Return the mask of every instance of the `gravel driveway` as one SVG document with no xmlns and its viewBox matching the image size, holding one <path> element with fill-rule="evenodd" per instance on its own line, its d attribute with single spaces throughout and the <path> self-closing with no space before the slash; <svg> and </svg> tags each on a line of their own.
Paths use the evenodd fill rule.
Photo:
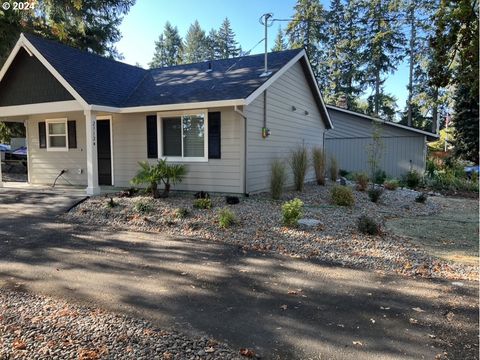
<svg viewBox="0 0 480 360">
<path fill-rule="evenodd" d="M 432 281 L 386 275 L 381 273 L 328 266 L 318 262 L 246 251 L 234 246 L 191 239 L 175 238 L 157 234 L 124 231 L 112 232 L 105 229 L 62 223 L 56 217 L 58 211 L 45 209 L 23 215 L 18 210 L 26 205 L 0 200 L 0 211 L 7 216 L 0 217 L 0 283 L 6 286 L 44 294 L 83 306 L 90 306 L 149 320 L 157 327 L 171 331 L 175 328 L 190 337 L 206 336 L 229 344 L 233 349 L 250 348 L 266 359 L 372 359 L 427 358 L 476 359 L 478 354 L 478 285 L 472 282 L 454 284 L 444 281 Z"/>
</svg>

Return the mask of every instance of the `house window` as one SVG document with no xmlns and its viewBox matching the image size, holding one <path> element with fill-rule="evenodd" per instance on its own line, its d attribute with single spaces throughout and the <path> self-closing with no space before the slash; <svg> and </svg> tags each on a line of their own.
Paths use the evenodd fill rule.
<svg viewBox="0 0 480 360">
<path fill-rule="evenodd" d="M 46 120 L 47 151 L 67 151 L 68 149 L 67 121 L 66 117 L 65 119 L 54 119 Z"/>
<path fill-rule="evenodd" d="M 160 114 L 159 117 L 160 121 L 159 128 L 161 132 L 161 143 L 159 147 L 161 150 L 161 156 L 173 161 L 208 161 L 208 143 L 207 138 L 208 120 L 205 112 L 185 113 L 180 115 Z"/>
</svg>

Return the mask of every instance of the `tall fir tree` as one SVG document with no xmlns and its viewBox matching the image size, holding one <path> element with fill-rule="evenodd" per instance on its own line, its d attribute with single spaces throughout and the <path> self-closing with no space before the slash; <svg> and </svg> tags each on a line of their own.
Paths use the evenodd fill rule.
<svg viewBox="0 0 480 360">
<path fill-rule="evenodd" d="M 208 47 L 207 38 L 205 32 L 201 27 L 198 21 L 196 19 L 193 24 L 191 24 L 188 30 L 185 38 L 184 51 L 184 57 L 183 59 L 185 63 L 191 63 L 203 61 L 207 58 L 207 45 Z"/>
<path fill-rule="evenodd" d="M 225 18 L 220 27 L 217 33 L 217 38 L 218 54 L 219 58 L 224 59 L 235 57 L 239 56 L 240 52 L 240 49 L 236 40 L 234 31 L 232 30 L 230 20 L 227 18 Z"/>
<path fill-rule="evenodd" d="M 150 68 L 162 67 L 169 66 L 177 65 L 182 63 L 183 47 L 181 38 L 178 32 L 178 28 L 172 26 L 170 22 L 165 23 L 164 33 L 159 36 L 159 40 L 155 42 L 155 50 L 154 55 L 152 60 L 149 64 Z"/>
<path fill-rule="evenodd" d="M 373 103 L 372 114 L 379 116 L 386 115 L 379 111 L 390 103 L 390 97 L 383 92 L 385 79 L 386 80 L 385 76 L 395 71 L 398 65 L 404 56 L 404 47 L 406 40 L 401 28 L 401 4 L 400 0 L 362 0 L 362 7 L 363 29 L 362 33 L 364 45 L 363 48 L 363 59 L 365 63 L 365 82 L 371 86 L 373 94 Z M 380 101 L 387 101 L 384 105 Z"/>
<path fill-rule="evenodd" d="M 327 86 L 327 78 L 325 68 L 326 56 L 324 52 L 326 38 L 325 34 L 325 30 L 326 23 L 325 18 L 326 14 L 324 9 L 319 0 L 297 0 L 294 10 L 295 12 L 291 21 L 287 24 L 286 34 L 289 40 L 289 44 L 291 48 L 304 48 L 310 61 L 319 85 L 322 90 Z"/>
<path fill-rule="evenodd" d="M 275 38 L 274 45 L 271 49 L 271 51 L 282 51 L 287 49 L 287 45 L 284 38 L 284 33 L 281 27 L 279 25 L 278 29 L 277 34 Z"/>
<path fill-rule="evenodd" d="M 207 59 L 212 60 L 219 59 L 220 57 L 219 53 L 218 38 L 218 33 L 215 29 L 211 29 L 208 34 L 206 38 L 206 50 L 207 54 L 206 55 Z"/>
</svg>

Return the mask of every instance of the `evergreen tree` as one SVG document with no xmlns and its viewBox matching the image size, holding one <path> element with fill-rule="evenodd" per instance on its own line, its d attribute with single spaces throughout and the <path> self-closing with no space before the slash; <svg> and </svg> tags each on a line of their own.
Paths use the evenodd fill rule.
<svg viewBox="0 0 480 360">
<path fill-rule="evenodd" d="M 284 38 L 284 34 L 280 26 L 279 26 L 275 40 L 274 45 L 271 49 L 271 51 L 282 51 L 287 49 L 287 45 L 285 42 Z"/>
<path fill-rule="evenodd" d="M 79 1 L 72 0 L 66 1 L 42 0 L 36 0 L 34 9 L 18 11 L 0 9 L 0 65 L 4 62 L 19 36 L 20 32 L 31 32 L 67 44 L 74 47 L 101 55 L 112 57 L 121 58 L 114 45 L 122 38 L 119 28 L 124 16 L 135 3 L 135 0 L 101 0 Z"/>
<path fill-rule="evenodd" d="M 207 57 L 207 39 L 204 31 L 201 27 L 197 20 L 190 26 L 190 27 L 186 35 L 184 47 L 184 63 L 190 63 L 199 62 L 205 60 Z"/>
<path fill-rule="evenodd" d="M 373 116 L 379 117 L 382 119 L 394 122 L 397 109 L 396 98 L 390 94 L 385 93 L 383 87 L 382 87 L 379 92 L 378 98 L 375 94 L 370 95 L 367 99 L 368 106 L 366 110 L 366 113 Z M 378 105 L 376 104 L 378 100 Z M 378 106 L 378 108 L 375 107 Z"/>
<path fill-rule="evenodd" d="M 152 60 L 149 64 L 150 68 L 162 67 L 169 66 L 177 65 L 182 63 L 182 53 L 183 51 L 182 40 L 179 34 L 176 25 L 174 28 L 168 21 L 165 25 L 164 32 L 159 37 L 158 41 L 155 42 L 155 50 L 154 55 Z"/>
<path fill-rule="evenodd" d="M 220 58 L 220 54 L 218 42 L 218 34 L 216 30 L 212 28 L 206 38 L 206 55 L 207 59 L 212 60 L 218 59 Z"/>
<path fill-rule="evenodd" d="M 292 19 L 287 25 L 286 34 L 289 40 L 289 44 L 291 48 L 304 48 L 310 61 L 319 85 L 322 90 L 327 86 L 327 78 L 325 68 L 326 56 L 324 50 L 326 38 L 325 33 L 325 11 L 319 0 L 298 0 L 294 8 L 295 12 Z"/>
<path fill-rule="evenodd" d="M 237 41 L 235 39 L 235 34 L 232 29 L 229 19 L 225 18 L 219 29 L 217 33 L 217 42 L 220 59 L 225 59 L 239 56 L 240 51 L 238 45 Z"/>
<path fill-rule="evenodd" d="M 389 99 L 389 96 L 383 94 L 383 85 L 386 79 L 384 74 L 388 74 L 396 70 L 397 66 L 404 56 L 403 48 L 405 44 L 405 36 L 401 30 L 400 7 L 400 0 L 363 0 L 362 7 L 363 13 L 363 59 L 366 65 L 365 70 L 365 81 L 373 88 L 373 114 L 380 115 L 380 109 L 387 105 L 380 102 Z"/>
</svg>

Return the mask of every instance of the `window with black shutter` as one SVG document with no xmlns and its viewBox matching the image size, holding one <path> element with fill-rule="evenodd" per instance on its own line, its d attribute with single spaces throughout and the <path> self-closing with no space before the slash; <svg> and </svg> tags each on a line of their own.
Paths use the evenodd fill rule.
<svg viewBox="0 0 480 360">
<path fill-rule="evenodd" d="M 45 148 L 47 147 L 46 140 L 46 123 L 44 122 L 39 122 L 38 124 L 39 142 L 39 147 L 41 148 Z"/>
<path fill-rule="evenodd" d="M 146 117 L 147 135 L 147 157 L 150 158 L 158 158 L 158 150 L 157 127 L 157 119 L 156 115 L 150 115 Z"/>
<path fill-rule="evenodd" d="M 70 120 L 67 122 L 68 134 L 68 147 L 71 148 L 77 148 L 77 144 L 76 127 L 76 121 L 74 120 Z"/>
<path fill-rule="evenodd" d="M 221 159 L 221 112 L 208 112 L 208 155 L 209 159 Z"/>
</svg>

